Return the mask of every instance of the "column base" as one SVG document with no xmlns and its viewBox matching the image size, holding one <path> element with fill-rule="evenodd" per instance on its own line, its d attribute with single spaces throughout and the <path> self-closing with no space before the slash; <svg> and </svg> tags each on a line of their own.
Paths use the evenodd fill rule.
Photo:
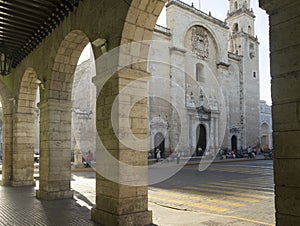
<svg viewBox="0 0 300 226">
<path fill-rule="evenodd" d="M 34 180 L 30 180 L 26 181 L 11 181 L 11 186 L 14 187 L 21 187 L 30 186 L 34 186 L 36 185 L 36 181 Z"/>
<path fill-rule="evenodd" d="M 11 186 L 11 181 L 7 180 L 0 180 L 0 185 L 3 186 Z"/>
<path fill-rule="evenodd" d="M 36 196 L 38 199 L 45 200 L 51 200 L 68 199 L 72 199 L 73 197 L 73 191 L 69 190 L 70 191 L 63 191 L 49 192 L 38 190 L 36 190 Z"/>
<path fill-rule="evenodd" d="M 117 215 L 110 213 L 104 211 L 96 208 L 92 208 L 91 213 L 91 217 L 94 222 L 103 226 L 108 226 L 112 225 L 117 226 L 129 226 L 133 225 L 138 226 L 154 226 L 156 225 L 152 223 L 152 211 L 145 211 L 141 212 L 122 215 Z"/>
</svg>

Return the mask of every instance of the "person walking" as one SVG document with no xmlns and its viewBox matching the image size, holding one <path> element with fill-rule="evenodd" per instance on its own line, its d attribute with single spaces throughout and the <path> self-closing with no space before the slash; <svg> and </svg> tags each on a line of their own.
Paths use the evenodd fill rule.
<svg viewBox="0 0 300 226">
<path fill-rule="evenodd" d="M 248 156 L 250 158 L 252 158 L 252 147 L 250 145 L 247 150 Z"/>
<path fill-rule="evenodd" d="M 89 150 L 87 154 L 87 167 L 92 167 L 91 164 L 92 158 L 92 154 L 90 150 Z"/>
<path fill-rule="evenodd" d="M 159 148 L 157 148 L 156 152 L 156 156 L 157 162 L 159 162 L 161 157 L 161 152 Z"/>
</svg>

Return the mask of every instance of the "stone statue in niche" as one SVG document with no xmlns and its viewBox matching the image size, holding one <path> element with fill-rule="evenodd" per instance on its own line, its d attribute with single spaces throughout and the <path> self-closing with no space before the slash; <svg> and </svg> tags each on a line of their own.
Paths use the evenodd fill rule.
<svg viewBox="0 0 300 226">
<path fill-rule="evenodd" d="M 208 51 L 209 44 L 208 35 L 205 29 L 199 26 L 196 26 L 192 28 L 192 37 L 191 35 L 192 50 L 197 56 L 203 60 L 204 60 L 208 59 L 209 53 L 209 49 Z"/>
</svg>

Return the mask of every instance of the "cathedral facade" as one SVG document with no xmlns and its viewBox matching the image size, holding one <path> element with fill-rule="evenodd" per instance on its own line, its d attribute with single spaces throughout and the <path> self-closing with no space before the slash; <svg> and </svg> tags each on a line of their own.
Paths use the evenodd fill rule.
<svg viewBox="0 0 300 226">
<path fill-rule="evenodd" d="M 155 149 L 160 148 L 163 157 L 167 157 L 174 153 L 179 153 L 183 156 L 200 156 L 206 154 L 216 154 L 220 148 L 230 150 L 240 150 L 250 146 L 260 146 L 260 142 L 272 148 L 271 129 L 271 124 L 262 135 L 261 130 L 266 123 L 261 123 L 260 119 L 258 39 L 255 35 L 254 24 L 255 15 L 250 7 L 250 0 L 230 0 L 228 14 L 225 21 L 220 20 L 178 0 L 169 0 L 166 6 L 166 27 L 156 26 L 150 43 L 148 69 L 151 76 L 148 83 L 149 125 L 148 151 L 151 157 L 155 157 Z M 79 149 L 84 158 L 88 151 L 92 151 L 95 160 L 96 142 L 95 113 L 96 91 L 91 79 L 95 74 L 93 55 L 90 60 L 78 65 L 75 73 L 72 96 L 72 151 Z M 35 151 L 39 153 L 39 112 L 36 106 L 36 131 Z"/>
<path fill-rule="evenodd" d="M 231 150 L 237 150 L 244 149 L 249 146 L 260 146 L 260 112 L 258 39 L 255 35 L 254 24 L 255 16 L 250 6 L 250 0 L 229 0 L 229 10 L 225 21 L 220 20 L 178 0 L 170 0 L 166 6 L 166 27 L 156 26 L 150 47 L 148 69 L 151 75 L 149 86 L 149 147 L 151 155 L 155 155 L 155 151 L 158 147 L 166 158 L 174 152 L 186 156 L 210 154 L 216 154 L 220 148 Z"/>
</svg>

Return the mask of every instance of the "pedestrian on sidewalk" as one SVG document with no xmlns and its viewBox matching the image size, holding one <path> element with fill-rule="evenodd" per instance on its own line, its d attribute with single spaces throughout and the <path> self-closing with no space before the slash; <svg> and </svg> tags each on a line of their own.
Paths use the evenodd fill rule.
<svg viewBox="0 0 300 226">
<path fill-rule="evenodd" d="M 249 146 L 247 150 L 248 156 L 251 160 L 252 157 L 252 151 L 253 151 L 251 146 Z"/>
<path fill-rule="evenodd" d="M 91 151 L 89 150 L 87 154 L 87 167 L 91 167 L 92 155 Z"/>
<path fill-rule="evenodd" d="M 161 152 L 159 148 L 157 148 L 156 153 L 156 158 L 157 162 L 159 162 L 161 157 Z"/>
<path fill-rule="evenodd" d="M 181 163 L 180 162 L 180 152 L 177 152 L 176 156 L 177 158 L 177 164 Z"/>
</svg>

